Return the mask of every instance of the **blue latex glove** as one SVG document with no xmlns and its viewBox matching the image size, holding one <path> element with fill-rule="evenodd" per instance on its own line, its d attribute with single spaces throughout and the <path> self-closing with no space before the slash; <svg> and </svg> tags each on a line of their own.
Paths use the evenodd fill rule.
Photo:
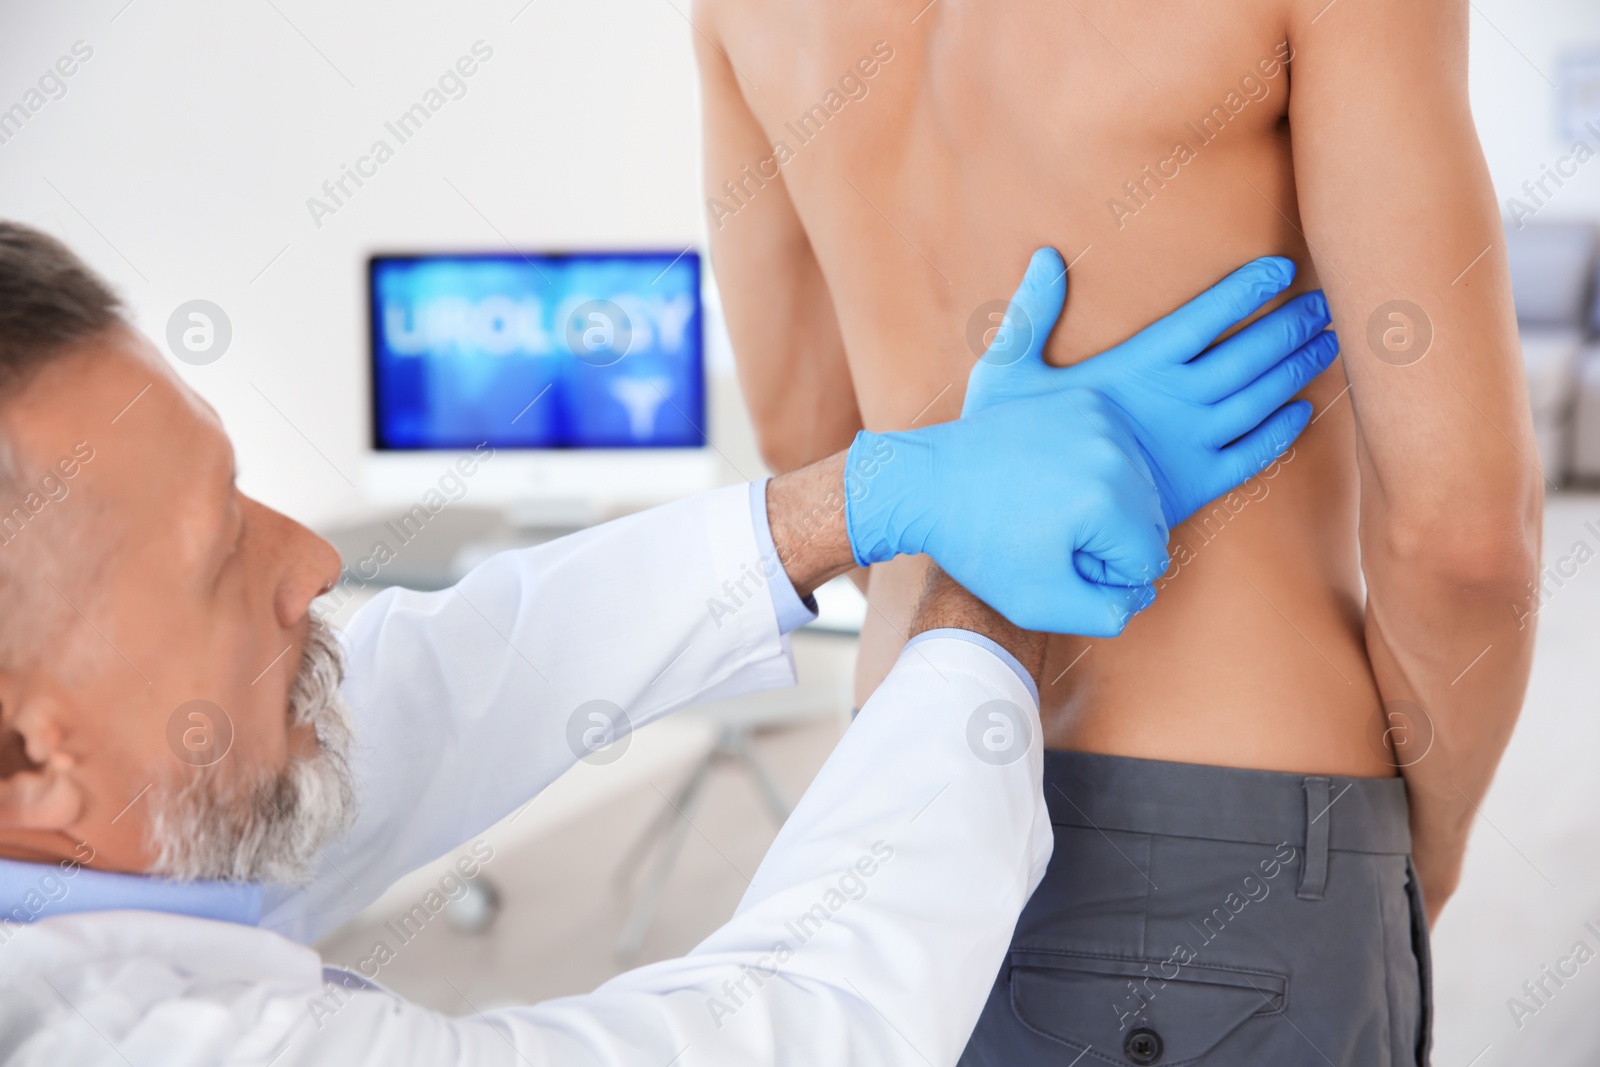
<svg viewBox="0 0 1600 1067">
<path fill-rule="evenodd" d="M 1012 302 L 1004 328 L 970 375 L 966 405 L 959 421 L 898 433 L 858 433 L 846 460 L 846 525 L 858 564 L 881 562 L 898 555 L 926 553 L 966 588 L 1023 628 L 1113 637 L 1154 598 L 1153 581 L 1166 571 L 1169 526 L 1264 469 L 1289 446 L 1310 419 L 1309 403 L 1284 403 L 1337 354 L 1320 294 L 1307 294 L 1195 359 L 1220 332 L 1253 312 L 1292 281 L 1293 265 L 1282 259 L 1258 260 L 1124 344 L 1072 368 L 1050 368 L 1042 359 L 1043 344 L 1065 301 L 1064 267 L 1053 250 L 1040 250 Z"/>
<path fill-rule="evenodd" d="M 1053 368 L 1042 360 L 1043 346 L 1064 305 L 1067 269 L 1054 248 L 1037 250 L 994 340 L 969 377 L 962 417 L 1018 399 L 1078 388 L 1099 392 L 1124 416 L 1158 488 L 1167 525 L 1177 526 L 1206 504 L 1268 467 L 1307 424 L 1312 408 L 1307 402 L 1285 402 L 1330 365 L 1339 352 L 1325 299 L 1319 290 L 1300 295 L 1206 352 L 1216 337 L 1282 292 L 1294 278 L 1295 264 L 1278 256 L 1255 260 L 1127 341 L 1072 367 Z"/>
<path fill-rule="evenodd" d="M 1023 628 L 1107 637 L 1119 634 L 1130 617 L 1154 600 L 1153 579 L 1167 569 L 1167 531 L 1157 493 L 1130 431 L 1102 397 L 1089 390 L 1052 390 L 950 422 L 898 433 L 859 432 L 846 458 L 846 525 L 858 563 L 882 562 L 897 555 L 926 553 L 968 590 Z"/>
</svg>

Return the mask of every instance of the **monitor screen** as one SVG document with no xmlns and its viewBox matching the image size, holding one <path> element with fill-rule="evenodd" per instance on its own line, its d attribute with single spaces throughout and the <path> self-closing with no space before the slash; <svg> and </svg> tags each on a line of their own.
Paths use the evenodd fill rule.
<svg viewBox="0 0 1600 1067">
<path fill-rule="evenodd" d="M 467 449 L 486 442 L 497 448 L 683 448 L 705 446 L 703 338 L 699 255 L 692 251 L 621 253 L 374 256 L 369 265 L 374 448 L 382 450 Z"/>
</svg>

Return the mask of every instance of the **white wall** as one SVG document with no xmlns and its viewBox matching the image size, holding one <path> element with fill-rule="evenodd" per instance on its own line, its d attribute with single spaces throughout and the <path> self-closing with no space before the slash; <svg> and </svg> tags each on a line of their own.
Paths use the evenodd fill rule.
<svg viewBox="0 0 1600 1067">
<path fill-rule="evenodd" d="M 1557 104 L 1561 53 L 1600 50 L 1600 4 L 1592 0 L 1473 0 L 1470 79 L 1473 109 L 1504 215 L 1511 215 L 1506 199 L 1514 196 L 1530 204 L 1522 183 L 1541 177 L 1541 164 L 1553 165 L 1572 148 L 1573 140 L 1561 132 Z M 1539 210 L 1538 219 L 1600 219 L 1600 161 L 1599 157 L 1578 168 L 1578 174 L 1557 190 Z M 1600 137 L 1588 136 L 1589 148 L 1600 151 Z"/>
<path fill-rule="evenodd" d="M 82 39 L 94 54 L 0 151 L 0 214 L 58 234 L 117 284 L 146 332 L 159 339 L 174 307 L 196 297 L 220 304 L 233 322 L 233 345 L 217 364 L 181 369 L 222 413 L 239 449 L 245 490 L 303 519 L 318 521 L 354 508 L 365 435 L 364 261 L 369 251 L 437 247 L 685 246 L 700 239 L 697 108 L 686 0 L 453 0 L 449 3 L 293 0 L 114 0 L 47 4 L 10 0 L 0 5 L 0 110 L 16 103 L 54 61 Z M 384 129 L 480 38 L 494 56 L 404 145 Z M 305 202 L 382 136 L 396 153 L 336 214 L 315 225 Z"/>
</svg>

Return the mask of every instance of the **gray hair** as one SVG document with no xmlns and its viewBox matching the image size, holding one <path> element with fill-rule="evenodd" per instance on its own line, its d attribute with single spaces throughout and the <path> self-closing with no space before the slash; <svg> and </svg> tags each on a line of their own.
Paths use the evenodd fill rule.
<svg viewBox="0 0 1600 1067">
<path fill-rule="evenodd" d="M 120 301 L 110 286 L 61 242 L 41 232 L 14 222 L 0 220 L 0 405 L 25 387 L 39 370 L 74 345 L 126 324 Z M 43 618 L 52 602 L 38 590 L 39 582 L 22 578 L 31 565 L 10 544 L 11 536 L 0 537 L 0 601 L 6 606 L 0 617 L 0 666 L 14 666 L 35 640 L 43 637 Z M 11 515 L 28 491 L 10 433 L 0 417 L 0 514 Z M 33 618 L 33 625 L 19 627 L 18 620 Z M 19 523 L 27 520 L 27 512 L 20 512 Z"/>
<path fill-rule="evenodd" d="M 109 285 L 62 243 L 49 235 L 17 223 L 0 220 L 0 397 L 15 391 L 39 368 L 68 347 L 125 322 L 121 302 Z"/>
</svg>

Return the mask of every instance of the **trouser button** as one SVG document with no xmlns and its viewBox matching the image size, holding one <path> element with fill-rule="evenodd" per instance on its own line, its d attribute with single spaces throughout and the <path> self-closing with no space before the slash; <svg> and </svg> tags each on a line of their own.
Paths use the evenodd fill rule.
<svg viewBox="0 0 1600 1067">
<path fill-rule="evenodd" d="M 1153 1030 L 1146 1028 L 1139 1028 L 1130 1032 L 1125 1040 L 1124 1051 L 1132 1063 L 1145 1067 L 1157 1063 L 1163 1052 L 1163 1043 L 1159 1035 Z"/>
</svg>

